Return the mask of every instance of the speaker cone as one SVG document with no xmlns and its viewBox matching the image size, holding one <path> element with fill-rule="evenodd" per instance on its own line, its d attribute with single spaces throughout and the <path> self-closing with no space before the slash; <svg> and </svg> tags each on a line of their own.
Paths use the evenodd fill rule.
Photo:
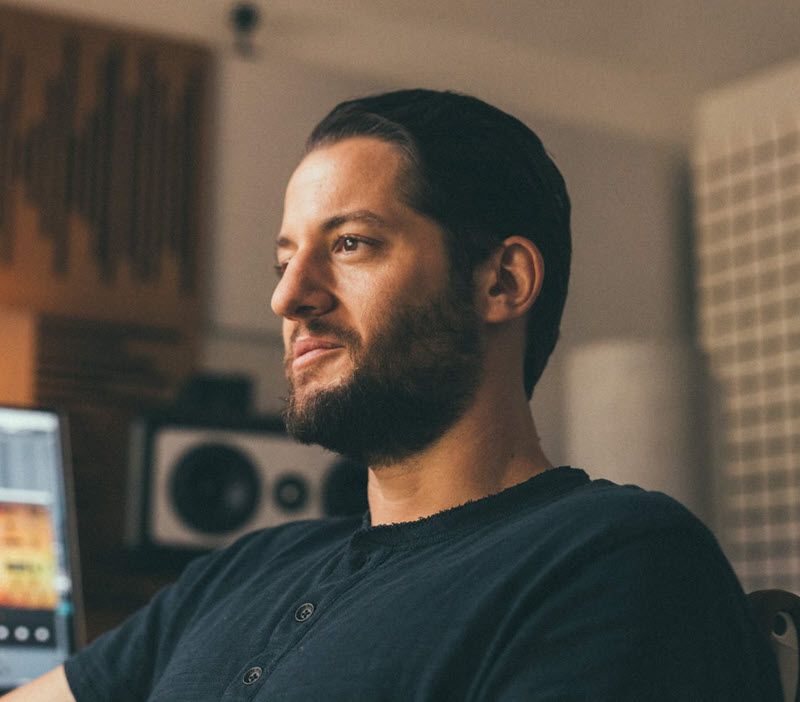
<svg viewBox="0 0 800 702">
<path fill-rule="evenodd" d="M 176 511 L 185 522 L 196 530 L 210 534 L 219 534 L 239 529 L 251 519 L 260 500 L 261 487 L 258 472 L 246 455 L 235 448 L 222 444 L 203 444 L 193 448 L 181 457 L 173 473 L 170 487 Z"/>
</svg>

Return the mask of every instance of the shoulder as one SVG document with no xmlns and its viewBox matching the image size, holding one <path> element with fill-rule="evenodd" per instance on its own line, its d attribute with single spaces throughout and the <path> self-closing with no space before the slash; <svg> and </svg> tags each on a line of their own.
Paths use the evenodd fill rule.
<svg viewBox="0 0 800 702">
<path fill-rule="evenodd" d="M 665 494 L 588 478 L 524 513 L 505 533 L 516 543 L 502 554 L 504 562 L 513 561 L 513 582 L 518 584 L 510 606 L 518 613 L 514 642 L 504 655 L 517 674 L 516 678 L 500 665 L 497 679 L 510 698 L 521 699 L 549 684 L 569 692 L 571 698 L 624 699 L 650 699 L 657 690 L 668 690 L 673 699 L 763 699 L 774 686 L 769 653 L 757 634 L 742 587 L 710 530 L 684 506 Z M 521 672 L 517 662 L 534 650 L 537 662 Z"/>
<path fill-rule="evenodd" d="M 519 552 L 523 559 L 541 560 L 559 567 L 596 566 L 608 559 L 614 560 L 621 551 L 629 555 L 630 568 L 636 568 L 635 560 L 643 561 L 680 552 L 693 561 L 708 559 L 718 568 L 727 569 L 727 563 L 716 539 L 706 525 L 681 503 L 663 493 L 646 490 L 634 485 L 619 485 L 604 479 L 587 480 L 523 513 L 509 528 L 519 536 L 515 540 L 519 546 L 523 540 L 525 545 Z"/>
<path fill-rule="evenodd" d="M 715 536 L 708 527 L 680 502 L 663 493 L 646 490 L 634 485 L 618 485 L 607 480 L 586 480 L 556 496 L 538 509 L 530 509 L 522 521 L 508 527 L 507 535 L 516 542 L 516 565 L 537 573 L 534 585 L 549 590 L 556 583 L 572 582 L 575 587 L 602 588 L 618 591 L 620 600 L 635 601 L 630 589 L 652 594 L 670 591 L 676 596 L 687 596 L 702 584 L 726 590 L 733 599 L 740 598 L 741 587 Z"/>
<path fill-rule="evenodd" d="M 592 502 L 605 508 L 612 508 L 616 512 L 647 524 L 651 522 L 659 524 L 665 521 L 685 526 L 701 526 L 700 520 L 677 500 L 662 492 L 648 490 L 636 485 L 620 485 L 605 479 L 594 479 L 584 489 L 576 492 L 575 497 L 578 501 Z"/>
<path fill-rule="evenodd" d="M 611 538 L 627 535 L 653 532 L 676 531 L 705 536 L 711 534 L 703 522 L 681 503 L 664 493 L 646 490 L 636 485 L 620 485 L 604 479 L 591 480 L 560 496 L 545 507 L 545 517 L 549 519 L 556 517 L 566 528 L 580 532 L 601 533 Z"/>
</svg>

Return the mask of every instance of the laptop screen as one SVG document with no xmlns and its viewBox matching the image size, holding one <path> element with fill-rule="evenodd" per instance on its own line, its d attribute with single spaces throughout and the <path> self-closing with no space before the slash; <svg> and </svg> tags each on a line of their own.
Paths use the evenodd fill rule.
<svg viewBox="0 0 800 702">
<path fill-rule="evenodd" d="M 81 641 L 77 548 L 72 519 L 72 500 L 65 427 L 58 413 L 47 410 L 0 407 L 0 689 L 10 689 L 36 677 L 64 661 Z"/>
</svg>

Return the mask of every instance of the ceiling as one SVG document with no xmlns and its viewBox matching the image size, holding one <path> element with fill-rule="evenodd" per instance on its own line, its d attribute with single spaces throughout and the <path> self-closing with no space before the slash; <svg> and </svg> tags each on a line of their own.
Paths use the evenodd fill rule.
<svg viewBox="0 0 800 702">
<path fill-rule="evenodd" d="M 342 3 L 351 15 L 365 13 L 389 21 L 393 18 L 460 29 L 513 42 L 550 53 L 569 54 L 616 67 L 660 73 L 682 82 L 691 91 L 704 91 L 776 63 L 800 57 L 800 4 L 795 0 L 616 0 L 601 2 L 593 0 L 429 0 L 350 0 Z"/>
<path fill-rule="evenodd" d="M 586 124 L 648 138 L 685 143 L 692 137 L 694 114 L 698 98 L 707 92 L 777 64 L 800 59 L 800 4 L 795 0 L 610 0 L 328 0 L 264 0 L 265 34 L 281 50 L 343 72 L 362 73 L 390 84 L 416 83 L 471 91 L 510 109 L 535 111 L 569 122 Z"/>
<path fill-rule="evenodd" d="M 768 67 L 800 58 L 800 3 L 796 0 L 494 0 L 252 0 L 261 8 L 263 19 L 256 34 L 262 60 L 286 59 L 386 86 L 424 85 L 472 92 L 510 110 L 682 145 L 691 139 L 697 100 L 704 93 Z M 15 3 L 99 18 L 208 42 L 223 49 L 232 42 L 228 15 L 236 0 L 56 0 L 10 0 Z"/>
</svg>

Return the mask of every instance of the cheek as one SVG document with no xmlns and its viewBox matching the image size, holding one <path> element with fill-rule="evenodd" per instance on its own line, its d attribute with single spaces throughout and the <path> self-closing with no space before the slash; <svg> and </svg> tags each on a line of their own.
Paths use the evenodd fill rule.
<svg viewBox="0 0 800 702">
<path fill-rule="evenodd" d="M 352 303 L 351 311 L 359 336 L 368 345 L 383 335 L 386 330 L 390 328 L 400 312 L 419 307 L 423 307 L 438 294 L 441 285 L 422 270 L 408 271 L 407 276 L 388 275 L 379 279 L 375 278 L 358 286 L 351 299 Z"/>
<path fill-rule="evenodd" d="M 397 296 L 405 301 L 419 300 L 423 301 L 436 295 L 441 289 L 447 275 L 447 267 L 445 262 L 436 250 L 431 251 L 410 249 L 405 252 L 403 266 L 384 271 L 386 289 L 394 290 Z"/>
<path fill-rule="evenodd" d="M 361 270 L 355 269 L 342 271 L 337 277 L 337 286 L 335 294 L 341 306 L 346 310 L 349 317 L 357 324 L 365 317 L 370 315 L 372 310 L 393 296 L 395 288 L 390 268 L 382 266 L 377 266 L 367 270 Z"/>
<path fill-rule="evenodd" d="M 337 296 L 359 336 L 366 341 L 389 325 L 399 309 L 425 306 L 429 301 L 439 296 L 447 278 L 447 267 L 445 259 L 438 250 L 424 251 L 408 247 L 396 252 L 389 260 L 365 268 L 355 267 L 340 272 L 337 282 L 338 286 Z"/>
</svg>

